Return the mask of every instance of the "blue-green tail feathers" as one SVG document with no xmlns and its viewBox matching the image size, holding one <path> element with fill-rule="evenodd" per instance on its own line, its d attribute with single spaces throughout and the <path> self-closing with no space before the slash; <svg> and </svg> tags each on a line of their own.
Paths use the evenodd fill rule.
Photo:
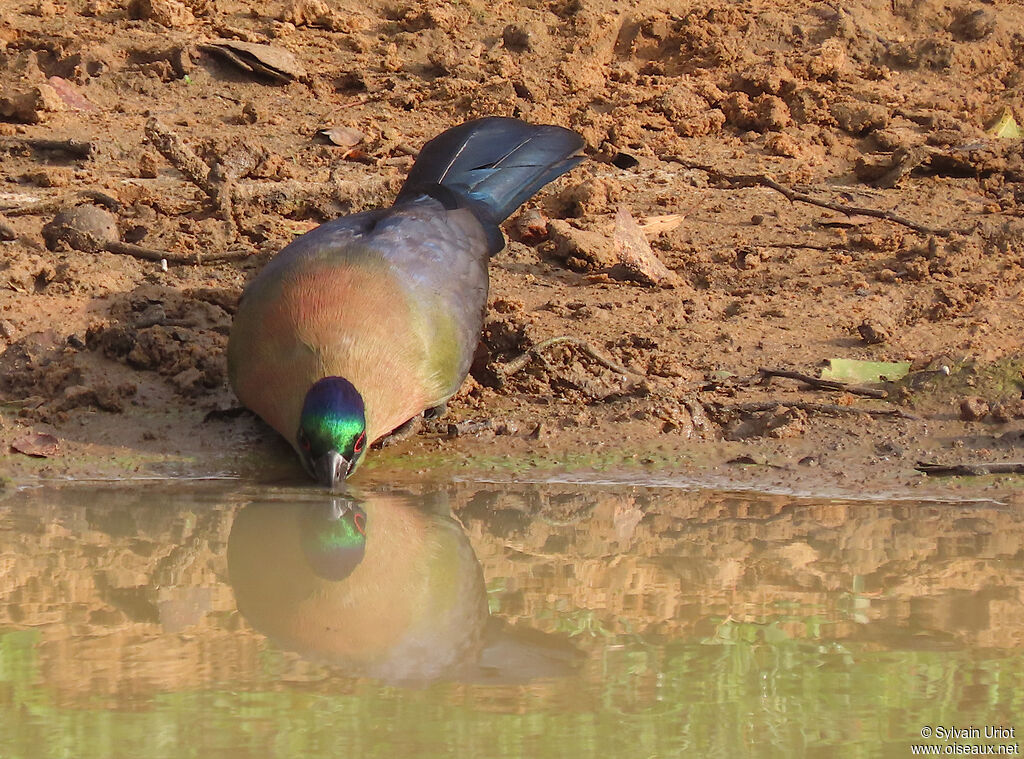
<svg viewBox="0 0 1024 759">
<path fill-rule="evenodd" d="M 579 164 L 584 158 L 579 152 L 585 144 L 581 136 L 571 130 L 551 125 L 532 125 L 512 118 L 488 117 L 468 122 L 453 128 L 426 143 L 395 201 L 396 205 L 425 194 L 434 196 L 447 206 L 470 208 L 487 228 L 496 227 L 545 185 Z"/>
</svg>

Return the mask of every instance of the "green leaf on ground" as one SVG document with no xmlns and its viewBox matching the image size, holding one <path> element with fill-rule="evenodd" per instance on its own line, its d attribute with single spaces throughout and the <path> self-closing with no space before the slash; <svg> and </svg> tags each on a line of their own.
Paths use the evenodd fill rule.
<svg viewBox="0 0 1024 759">
<path fill-rule="evenodd" d="M 1014 139 L 1024 137 L 1024 133 L 1016 121 L 1009 107 L 1003 109 L 1001 114 L 986 131 L 989 134 L 999 138 Z"/>
<path fill-rule="evenodd" d="M 877 383 L 883 379 L 891 381 L 897 380 L 907 375 L 910 369 L 910 362 L 876 362 L 847 359 L 830 359 L 828 367 L 822 370 L 821 379 L 845 382 L 862 383 Z"/>
</svg>

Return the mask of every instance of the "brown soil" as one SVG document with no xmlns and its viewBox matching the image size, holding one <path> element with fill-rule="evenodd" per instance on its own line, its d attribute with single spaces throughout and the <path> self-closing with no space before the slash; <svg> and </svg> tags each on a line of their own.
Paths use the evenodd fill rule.
<svg viewBox="0 0 1024 759">
<path fill-rule="evenodd" d="M 599 465 L 619 462 L 714 482 L 816 490 L 1013 490 L 1018 476 L 939 484 L 914 472 L 917 460 L 978 462 L 1023 459 L 1024 161 L 1020 139 L 997 138 L 985 130 L 1009 106 L 1019 106 L 1024 78 L 1024 8 L 1007 0 L 983 3 L 853 1 L 837 9 L 817 3 L 665 3 L 576 0 L 410 4 L 291 1 L 249 4 L 222 0 L 0 0 L 0 177 L 0 311 L 0 447 L 29 449 L 25 435 L 44 432 L 58 438 L 43 463 L 12 452 L 3 466 L 15 476 L 114 473 L 171 465 L 184 474 L 247 467 L 290 456 L 254 418 L 207 414 L 233 406 L 222 357 L 234 305 L 246 280 L 292 237 L 333 216 L 389 202 L 422 142 L 459 121 L 493 113 L 570 126 L 585 135 L 592 160 L 545 191 L 507 224 L 510 244 L 492 263 L 492 307 L 475 371 L 441 423 L 377 456 L 380 476 L 402 461 Z M 755 383 L 758 369 L 786 369 L 816 375 L 822 360 L 841 358 L 912 362 L 914 373 L 881 400 L 803 387 L 791 379 Z M 102 249 L 109 221 L 78 237 L 52 222 L 57 212 L 84 201 L 109 208 L 121 240 L 167 253 L 168 270 L 135 248 Z M 160 128 L 191 148 L 214 173 L 191 182 L 158 151 Z M 501 366 L 544 339 L 565 335 L 587 342 L 558 344 L 507 377 Z M 345 126 L 363 134 L 358 144 L 332 145 L 318 130 Z M 93 145 L 89 155 L 49 147 L 31 140 L 72 140 Z M 625 376 L 593 358 L 594 352 L 629 370 Z M 866 409 L 899 410 L 904 416 L 868 416 Z"/>
</svg>

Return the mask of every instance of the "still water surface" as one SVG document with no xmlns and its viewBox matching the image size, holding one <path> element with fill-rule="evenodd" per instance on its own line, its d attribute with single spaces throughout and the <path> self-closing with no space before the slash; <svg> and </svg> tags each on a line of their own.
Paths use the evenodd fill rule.
<svg viewBox="0 0 1024 759">
<path fill-rule="evenodd" d="M 912 744 L 1016 744 L 1017 738 L 922 740 L 925 727 L 1024 728 L 1024 516 L 994 503 L 859 502 L 646 487 L 456 483 L 330 497 L 311 489 L 260 489 L 235 483 L 134 483 L 0 491 L 0 757 L 430 757 L 910 756 Z"/>
</svg>

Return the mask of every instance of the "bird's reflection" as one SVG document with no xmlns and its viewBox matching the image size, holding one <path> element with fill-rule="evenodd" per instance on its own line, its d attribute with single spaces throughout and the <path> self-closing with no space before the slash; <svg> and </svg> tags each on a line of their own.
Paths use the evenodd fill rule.
<svg viewBox="0 0 1024 759">
<path fill-rule="evenodd" d="M 339 581 L 349 576 L 362 561 L 365 555 L 366 533 L 366 512 L 354 502 L 346 499 L 333 499 L 327 507 L 312 507 L 305 511 L 300 518 L 301 547 L 309 566 L 316 575 L 326 580 Z"/>
<path fill-rule="evenodd" d="M 392 682 L 421 683 L 442 679 L 500 682 L 516 682 L 568 673 L 575 650 L 554 637 L 520 632 L 489 618 L 484 576 L 466 534 L 445 508 L 427 508 L 423 499 L 374 494 L 358 500 L 334 498 L 325 503 L 252 503 L 237 513 L 228 542 L 228 567 L 239 610 L 249 623 L 283 648 L 340 666 L 348 673 Z"/>
</svg>

